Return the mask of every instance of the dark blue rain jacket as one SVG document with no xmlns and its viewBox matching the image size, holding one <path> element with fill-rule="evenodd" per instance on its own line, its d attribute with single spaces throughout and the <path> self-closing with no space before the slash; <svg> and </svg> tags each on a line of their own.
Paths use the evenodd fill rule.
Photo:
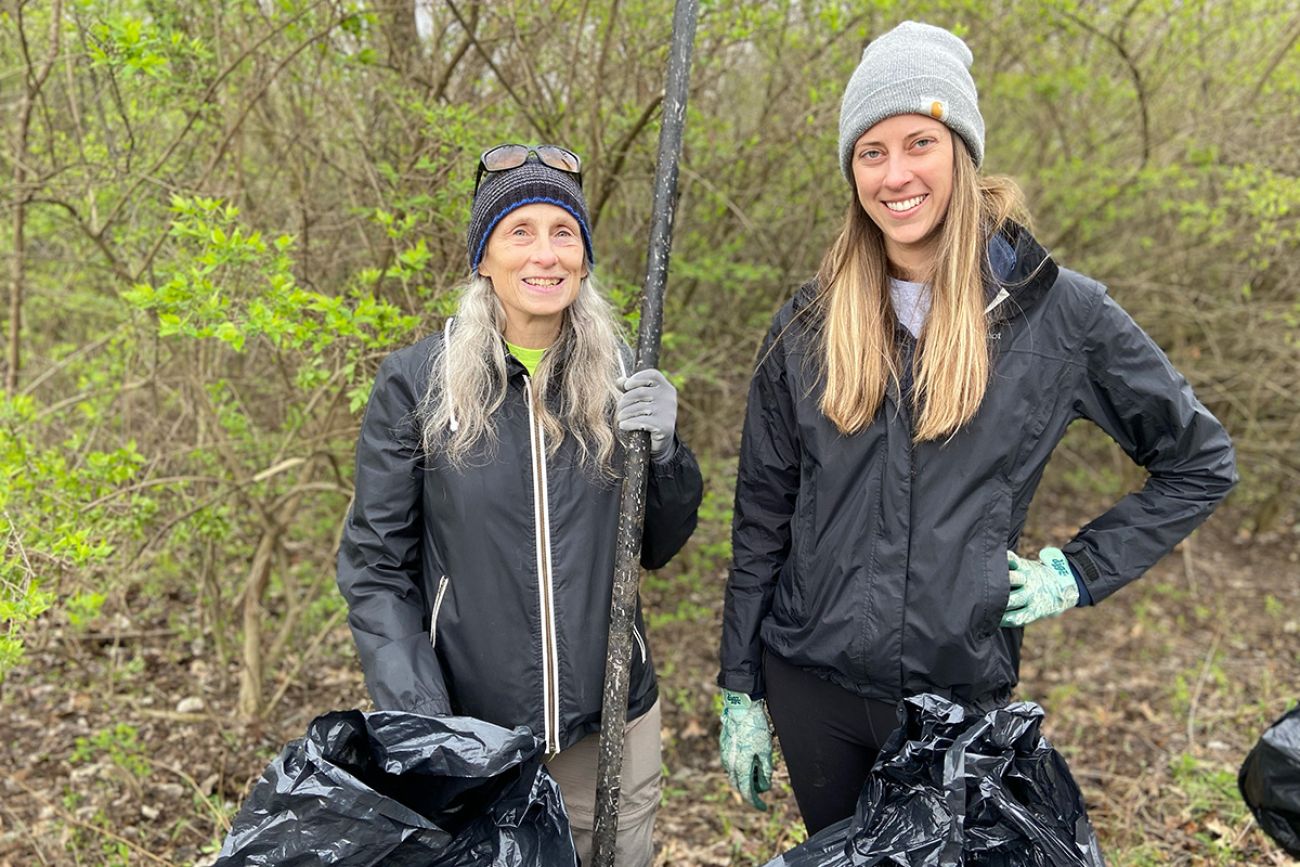
<svg viewBox="0 0 1300 867">
<path fill-rule="evenodd" d="M 369 400 L 357 446 L 355 497 L 341 540 L 337 577 L 371 695 L 378 709 L 473 716 L 508 728 L 526 724 L 554 754 L 600 727 L 621 485 L 595 479 L 579 466 L 575 441 L 567 436 L 554 456 L 549 454 L 526 370 L 508 355 L 505 402 L 494 414 L 499 443 L 472 457 L 466 470 L 453 469 L 439 454 L 423 454 L 415 410 L 427 386 L 432 360 L 444 336 L 439 333 L 387 357 L 381 366 Z M 680 440 L 670 459 L 649 467 L 641 563 L 647 568 L 661 568 L 675 555 L 694 530 L 703 487 L 697 461 Z M 639 604 L 635 617 L 628 719 L 636 718 L 651 708 L 658 694 Z"/>
<path fill-rule="evenodd" d="M 719 684 L 756 697 L 764 692 L 760 661 L 763 648 L 867 698 L 891 701 L 927 691 L 974 704 L 1000 703 L 1017 683 L 1022 629 L 999 627 L 1009 596 L 1007 550 L 1016 548 L 1032 498 L 1053 450 L 1072 422 L 1083 417 L 1097 424 L 1149 473 L 1146 485 L 1085 526 L 1063 549 L 1096 604 L 1140 576 L 1207 517 L 1237 481 L 1229 436 L 1150 337 L 1092 279 L 1057 266 L 1027 232 L 1011 225 L 1004 236 L 1008 269 L 999 285 L 989 282 L 992 373 L 980 410 L 952 439 L 914 444 L 911 397 L 892 389 L 876 418 L 863 431 L 844 437 L 818 409 L 823 387 L 817 372 L 816 285 L 808 284 L 778 312 L 761 350 L 750 390 L 740 456 L 733 528 L 734 563 L 727 586 Z M 915 341 L 900 327 L 898 337 L 905 370 L 910 370 Z"/>
</svg>

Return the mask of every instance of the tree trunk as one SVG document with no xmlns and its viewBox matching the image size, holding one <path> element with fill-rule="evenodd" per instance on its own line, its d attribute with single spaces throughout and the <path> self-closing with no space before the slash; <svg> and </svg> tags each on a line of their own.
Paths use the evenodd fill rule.
<svg viewBox="0 0 1300 867">
<path fill-rule="evenodd" d="M 415 0 L 389 0 L 385 23 L 385 28 L 390 49 L 390 60 L 393 67 L 401 71 L 402 75 L 409 77 L 419 56 L 419 37 L 416 20 Z"/>
<path fill-rule="evenodd" d="M 245 586 L 242 606 L 243 612 L 243 663 L 240 675 L 239 712 L 242 720 L 247 723 L 255 722 L 261 715 L 264 704 L 263 700 L 262 603 L 270 578 L 282 537 L 295 518 L 305 490 L 304 486 L 313 471 L 313 461 L 305 460 L 300 468 L 297 484 L 273 513 L 268 510 L 269 522 L 259 541 Z"/>
<path fill-rule="evenodd" d="M 243 596 L 243 664 L 240 675 L 239 708 L 240 718 L 247 723 L 255 722 L 260 715 L 262 706 L 263 662 L 261 649 L 262 637 L 262 599 L 269 581 L 271 570 L 282 529 L 279 525 L 275 524 L 265 530 L 260 538 Z"/>
<path fill-rule="evenodd" d="M 23 29 L 22 4 L 15 11 L 15 20 L 26 63 L 22 94 L 14 133 L 13 174 L 13 247 L 10 268 L 9 316 L 5 382 L 6 391 L 11 394 L 17 391 L 21 362 L 22 313 L 25 287 L 25 230 L 26 204 L 34 193 L 26 188 L 29 172 L 27 167 L 29 130 L 36 99 L 51 71 L 59 53 L 62 0 L 53 0 L 50 11 L 51 18 L 48 53 L 39 71 L 33 68 Z"/>
</svg>

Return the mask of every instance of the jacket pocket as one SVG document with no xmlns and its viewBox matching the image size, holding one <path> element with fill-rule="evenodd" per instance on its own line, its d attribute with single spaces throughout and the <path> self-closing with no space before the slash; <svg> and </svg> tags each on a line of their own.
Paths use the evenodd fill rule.
<svg viewBox="0 0 1300 867">
<path fill-rule="evenodd" d="M 980 543 L 984 550 L 980 602 L 976 619 L 975 632 L 977 638 L 986 639 L 994 635 L 1000 626 L 1010 596 L 1010 584 L 1007 554 L 1009 542 L 1011 517 L 1011 494 L 1006 485 L 1000 483 L 980 533 Z"/>
<path fill-rule="evenodd" d="M 801 482 L 791 533 L 791 549 L 792 567 L 789 578 L 791 585 L 790 599 L 792 612 L 800 623 L 805 622 L 807 618 L 809 588 L 807 584 L 811 576 L 816 525 L 816 485 L 810 481 Z"/>
<path fill-rule="evenodd" d="M 433 605 L 430 619 L 429 638 L 431 646 L 436 647 L 438 617 L 440 609 L 444 600 L 445 594 L 449 586 L 449 577 L 445 574 L 441 576 Z"/>
</svg>

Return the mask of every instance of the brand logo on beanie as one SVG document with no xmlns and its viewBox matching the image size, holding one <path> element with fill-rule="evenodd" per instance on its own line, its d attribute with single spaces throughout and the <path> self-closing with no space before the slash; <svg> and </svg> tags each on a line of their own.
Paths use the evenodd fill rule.
<svg viewBox="0 0 1300 867">
<path fill-rule="evenodd" d="M 946 104 L 940 100 L 933 100 L 931 103 L 929 113 L 932 118 L 942 121 L 947 117 L 948 112 Z"/>
</svg>

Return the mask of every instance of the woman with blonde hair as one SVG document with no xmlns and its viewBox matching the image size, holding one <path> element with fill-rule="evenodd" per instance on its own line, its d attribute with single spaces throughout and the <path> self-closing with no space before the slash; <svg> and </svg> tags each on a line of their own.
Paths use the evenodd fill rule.
<svg viewBox="0 0 1300 867">
<path fill-rule="evenodd" d="M 369 399 L 357 448 L 355 496 L 340 546 L 337 577 L 374 705 L 429 715 L 467 715 L 506 727 L 527 726 L 545 743 L 546 761 L 564 796 L 578 854 L 585 860 L 591 850 L 599 733 L 619 508 L 621 452 L 616 430 L 648 430 L 651 450 L 641 563 L 658 569 L 677 553 L 694 529 L 703 486 L 697 462 L 675 433 L 676 391 L 658 370 L 629 373 L 629 356 L 614 315 L 594 284 L 592 243 L 578 157 L 564 147 L 505 144 L 482 153 L 467 239 L 469 273 L 456 314 L 441 330 L 383 360 Z M 653 856 L 652 827 L 659 800 L 660 730 L 656 683 L 639 606 L 635 618 L 616 865 L 646 867 Z"/>
<path fill-rule="evenodd" d="M 1058 265 L 1028 231 L 1018 188 L 1009 180 L 982 176 L 984 133 L 967 45 L 945 29 L 907 21 L 869 44 L 843 96 L 839 133 L 840 166 L 853 194 L 845 222 L 815 278 L 778 312 L 761 349 L 749 396 L 739 467 L 719 681 L 723 690 L 722 759 L 734 786 L 759 809 L 771 775 L 770 710 L 801 813 L 811 834 L 850 814 L 880 748 L 895 726 L 899 699 L 931 692 L 981 710 L 1007 703 L 1016 683 L 1023 628 L 1035 620 L 1101 601 L 1137 578 L 1204 520 L 1237 481 L 1230 439 L 1156 345 L 1095 281 Z M 1077 417 L 1096 422 L 1151 474 L 1146 483 L 1062 544 L 1026 558 L 1015 553 L 1031 499 L 1054 447 Z"/>
</svg>

